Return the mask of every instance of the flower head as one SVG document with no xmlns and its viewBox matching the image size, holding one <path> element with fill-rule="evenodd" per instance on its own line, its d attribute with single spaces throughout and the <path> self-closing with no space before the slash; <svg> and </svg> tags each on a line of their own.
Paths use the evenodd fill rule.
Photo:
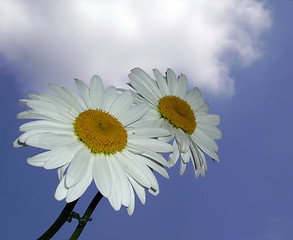
<svg viewBox="0 0 293 240">
<path fill-rule="evenodd" d="M 147 102 L 150 108 L 147 114 L 142 117 L 141 121 L 134 124 L 136 126 L 144 125 L 162 127 L 171 131 L 171 136 L 160 138 L 166 141 L 170 141 L 174 139 L 173 143 L 174 151 L 169 157 L 169 163 L 172 167 L 178 160 L 181 156 L 181 161 L 180 174 L 183 174 L 190 159 L 194 167 L 196 178 L 200 175 L 205 176 L 207 169 L 207 164 L 204 152 L 214 160 L 219 161 L 217 154 L 218 147 L 215 141 L 221 139 L 222 135 L 221 131 L 216 127 L 220 122 L 220 115 L 208 114 L 209 110 L 209 106 L 204 101 L 198 88 L 194 88 L 187 94 L 188 86 L 186 77 L 182 74 L 177 78 L 174 72 L 169 68 L 164 76 L 156 69 L 153 70 L 156 81 L 151 78 L 146 72 L 139 68 L 134 68 L 128 76 L 131 80 L 130 85 L 137 91 L 136 98 L 136 102 Z"/>
<path fill-rule="evenodd" d="M 164 167 L 168 165 L 160 153 L 172 151 L 174 147 L 157 139 L 171 135 L 168 130 L 152 127 L 136 127 L 132 125 L 144 116 L 149 108 L 147 104 L 134 104 L 134 100 L 130 90 L 120 93 L 112 86 L 104 90 L 101 79 L 97 76 L 93 76 L 89 87 L 80 80 L 75 80 L 83 99 L 70 89 L 51 84 L 50 88 L 54 94 L 29 95 L 30 99 L 20 100 L 32 109 L 17 114 L 18 119 L 39 119 L 23 124 L 20 128 L 24 133 L 15 140 L 14 147 L 31 146 L 46 149 L 47 151 L 27 159 L 29 164 L 47 169 L 57 169 L 60 182 L 55 193 L 55 199 L 60 200 L 65 198 L 67 202 L 71 202 L 81 197 L 93 180 L 101 193 L 108 199 L 115 210 L 119 210 L 122 205 L 126 206 L 129 214 L 133 214 L 134 206 L 134 190 L 143 204 L 145 203 L 145 188 L 154 195 L 159 194 L 159 185 L 152 171 L 153 169 L 168 179 L 168 175 Z"/>
</svg>

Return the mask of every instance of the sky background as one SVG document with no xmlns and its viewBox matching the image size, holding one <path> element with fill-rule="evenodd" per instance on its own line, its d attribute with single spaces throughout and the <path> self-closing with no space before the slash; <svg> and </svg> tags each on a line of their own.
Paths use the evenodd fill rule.
<svg viewBox="0 0 293 240">
<path fill-rule="evenodd" d="M 48 92 L 47 83 L 54 83 L 75 89 L 73 78 L 79 78 L 88 83 L 93 74 L 101 75 L 105 85 L 126 87 L 125 83 L 129 81 L 127 75 L 132 68 L 141 67 L 150 74 L 154 67 L 164 72 L 170 66 L 178 74 L 185 73 L 189 81 L 189 88 L 200 86 L 204 97 L 211 107 L 211 113 L 220 114 L 222 118 L 220 127 L 224 138 L 218 142 L 220 163 L 215 163 L 208 157 L 208 172 L 205 178 L 195 179 L 192 164 L 188 165 L 184 175 L 180 177 L 178 164 L 168 171 L 170 176 L 169 180 L 157 175 L 161 193 L 155 197 L 147 193 L 146 205 L 142 205 L 137 198 L 134 214 L 129 217 L 125 208 L 117 212 L 112 208 L 107 199 L 102 199 L 92 216 L 93 220 L 86 227 L 80 238 L 88 240 L 103 239 L 200 239 L 281 240 L 293 239 L 293 199 L 292 148 L 293 60 L 293 2 L 288 0 L 262 1 L 249 0 L 243 1 L 167 1 L 151 1 L 138 3 L 133 1 L 97 1 L 61 1 L 48 4 L 44 1 L 14 1 L 0 0 L 0 70 L 2 110 L 1 119 L 1 149 L 2 155 L 0 180 L 1 234 L 2 239 L 37 239 L 52 224 L 65 205 L 65 201 L 58 202 L 53 198 L 58 182 L 56 171 L 33 167 L 26 163 L 26 159 L 42 151 L 31 147 L 13 150 L 12 143 L 20 134 L 18 128 L 25 121 L 15 119 L 16 114 L 28 108 L 17 101 L 30 93 Z M 93 183 L 79 201 L 75 210 L 82 215 L 97 191 Z M 69 239 L 78 222 L 74 221 L 65 225 L 53 239 Z"/>
</svg>

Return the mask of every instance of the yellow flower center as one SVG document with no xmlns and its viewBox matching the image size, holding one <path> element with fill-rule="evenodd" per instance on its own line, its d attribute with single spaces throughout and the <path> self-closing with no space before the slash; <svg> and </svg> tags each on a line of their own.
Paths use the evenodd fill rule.
<svg viewBox="0 0 293 240">
<path fill-rule="evenodd" d="M 181 97 L 173 96 L 165 96 L 159 100 L 159 103 L 158 108 L 161 115 L 164 119 L 168 120 L 170 124 L 171 124 L 176 128 L 180 128 L 184 131 L 189 134 L 193 133 L 196 127 L 196 119 L 193 111 L 188 103 L 180 98 Z"/>
<path fill-rule="evenodd" d="M 122 150 L 126 146 L 127 142 L 127 132 L 121 122 L 116 118 L 107 112 L 99 109 L 94 110 L 90 109 L 83 112 L 79 114 L 74 123 L 75 133 L 84 144 L 90 149 L 92 153 L 98 153 L 111 154 Z"/>
</svg>

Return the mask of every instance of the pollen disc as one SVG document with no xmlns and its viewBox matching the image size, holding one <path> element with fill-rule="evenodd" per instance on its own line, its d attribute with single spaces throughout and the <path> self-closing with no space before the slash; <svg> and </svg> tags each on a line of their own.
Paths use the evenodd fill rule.
<svg viewBox="0 0 293 240">
<path fill-rule="evenodd" d="M 79 114 L 74 123 L 75 133 L 84 144 L 90 149 L 92 153 L 98 153 L 111 154 L 123 150 L 127 143 L 127 132 L 126 130 L 120 121 L 109 113 L 100 109 L 93 110 L 91 109 L 83 112 Z"/>
<path fill-rule="evenodd" d="M 161 115 L 164 119 L 168 120 L 170 124 L 174 126 L 176 128 L 180 128 L 184 131 L 189 134 L 193 133 L 196 127 L 196 119 L 193 111 L 188 103 L 180 98 L 181 97 L 173 96 L 165 96 L 159 100 L 159 103 L 158 108 Z"/>
</svg>

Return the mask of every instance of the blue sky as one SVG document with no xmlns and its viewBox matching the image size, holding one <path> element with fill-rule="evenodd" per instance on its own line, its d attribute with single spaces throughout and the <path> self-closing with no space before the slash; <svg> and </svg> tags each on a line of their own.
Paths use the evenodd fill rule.
<svg viewBox="0 0 293 240">
<path fill-rule="evenodd" d="M 79 77 L 87 82 L 92 73 L 101 74 L 106 84 L 122 85 L 128 81 L 127 76 L 131 68 L 138 66 L 149 71 L 155 66 L 163 71 L 168 67 L 173 67 L 178 75 L 181 71 L 188 76 L 190 86 L 201 86 L 204 97 L 211 107 L 211 113 L 221 114 L 222 120 L 220 127 L 223 133 L 223 139 L 218 141 L 220 164 L 208 159 L 208 172 L 205 178 L 195 179 L 192 166 L 188 165 L 184 176 L 179 176 L 179 164 L 169 170 L 169 181 L 158 175 L 160 194 L 154 197 L 148 193 L 146 204 L 142 205 L 137 198 L 134 215 L 129 217 L 125 209 L 115 212 L 106 199 L 102 199 L 93 215 L 93 221 L 87 225 L 80 239 L 189 239 L 289 240 L 293 238 L 293 200 L 291 151 L 293 147 L 292 134 L 293 115 L 291 108 L 293 101 L 292 63 L 293 59 L 293 34 L 292 21 L 293 1 L 268 1 L 263 5 L 251 0 L 247 6 L 241 1 L 231 1 L 232 5 L 215 6 L 212 10 L 213 14 L 209 15 L 206 6 L 199 7 L 203 15 L 197 19 L 184 14 L 188 5 L 176 5 L 176 1 L 172 2 L 180 14 L 176 15 L 173 8 L 160 12 L 151 12 L 153 16 L 161 15 L 167 19 L 172 16 L 170 23 L 158 20 L 158 33 L 164 29 L 163 35 L 176 38 L 169 42 L 164 39 L 156 44 L 151 36 L 140 43 L 145 35 L 151 34 L 154 25 L 147 20 L 150 15 L 139 16 L 143 13 L 140 6 L 135 5 L 137 21 L 125 36 L 118 31 L 107 35 L 107 29 L 116 26 L 114 22 L 100 29 L 103 36 L 101 41 L 109 40 L 109 46 L 102 45 L 108 49 L 114 48 L 113 52 L 107 51 L 79 51 L 74 48 L 76 44 L 83 47 L 91 42 L 82 42 L 82 36 L 73 35 L 70 19 L 77 12 L 64 11 L 64 25 L 60 24 L 60 29 L 53 23 L 60 21 L 61 14 L 43 5 L 35 13 L 29 4 L 5 5 L 3 0 L 0 4 L 8 9 L 14 8 L 27 28 L 18 29 L 16 20 L 10 20 L 5 13 L 0 11 L 1 24 L 0 57 L 1 98 L 3 112 L 1 120 L 1 151 L 4 155 L 1 162 L 0 191 L 2 236 L 6 239 L 36 239 L 50 226 L 65 205 L 64 201 L 58 202 L 53 198 L 58 182 L 56 171 L 33 167 L 26 163 L 26 159 L 42 150 L 30 148 L 12 149 L 12 143 L 19 134 L 18 128 L 25 121 L 15 120 L 16 114 L 26 108 L 16 101 L 29 93 L 39 93 L 47 90 L 47 83 L 52 82 L 74 88 L 72 77 Z M 76 210 L 82 215 L 97 190 L 93 183 L 79 201 Z M 76 221 L 66 224 L 54 239 L 68 239 L 76 226 Z M 127 2 L 116 10 L 118 20 L 130 11 L 131 2 Z M 58 35 L 61 28 L 79 41 L 68 42 L 67 47 L 60 48 L 66 39 L 62 34 Z M 206 24 L 203 30 L 193 28 L 196 20 Z M 219 21 L 232 9 L 236 10 L 232 17 Z M 49 39 L 42 38 L 44 26 L 48 28 Z M 198 33 L 206 36 L 207 41 L 196 41 Z M 189 31 L 176 29 L 185 22 Z M 76 26 L 77 30 L 88 24 L 82 17 L 81 26 Z M 105 62 L 94 56 L 98 52 L 103 55 Z M 35 23 L 27 16 L 38 17 L 39 22 Z M 81 60 L 74 62 L 74 52 Z M 128 24 L 133 20 L 129 16 L 125 20 Z M 29 29 L 30 37 L 25 34 L 24 29 Z M 130 51 L 128 56 L 120 47 Z M 249 20 L 242 14 L 251 14 Z M 117 42 L 117 36 L 122 36 L 122 40 Z M 82 12 L 87 6 L 79 6 Z M 44 13 L 41 19 L 37 13 Z M 192 41 L 197 52 L 192 49 Z M 101 20 L 92 18 L 92 22 Z M 144 31 L 138 31 L 142 25 Z M 89 36 L 86 30 L 82 34 Z M 137 39 L 138 45 L 133 45 Z M 223 30 L 218 32 L 213 29 Z M 177 30 L 181 35 L 176 35 Z"/>
</svg>

